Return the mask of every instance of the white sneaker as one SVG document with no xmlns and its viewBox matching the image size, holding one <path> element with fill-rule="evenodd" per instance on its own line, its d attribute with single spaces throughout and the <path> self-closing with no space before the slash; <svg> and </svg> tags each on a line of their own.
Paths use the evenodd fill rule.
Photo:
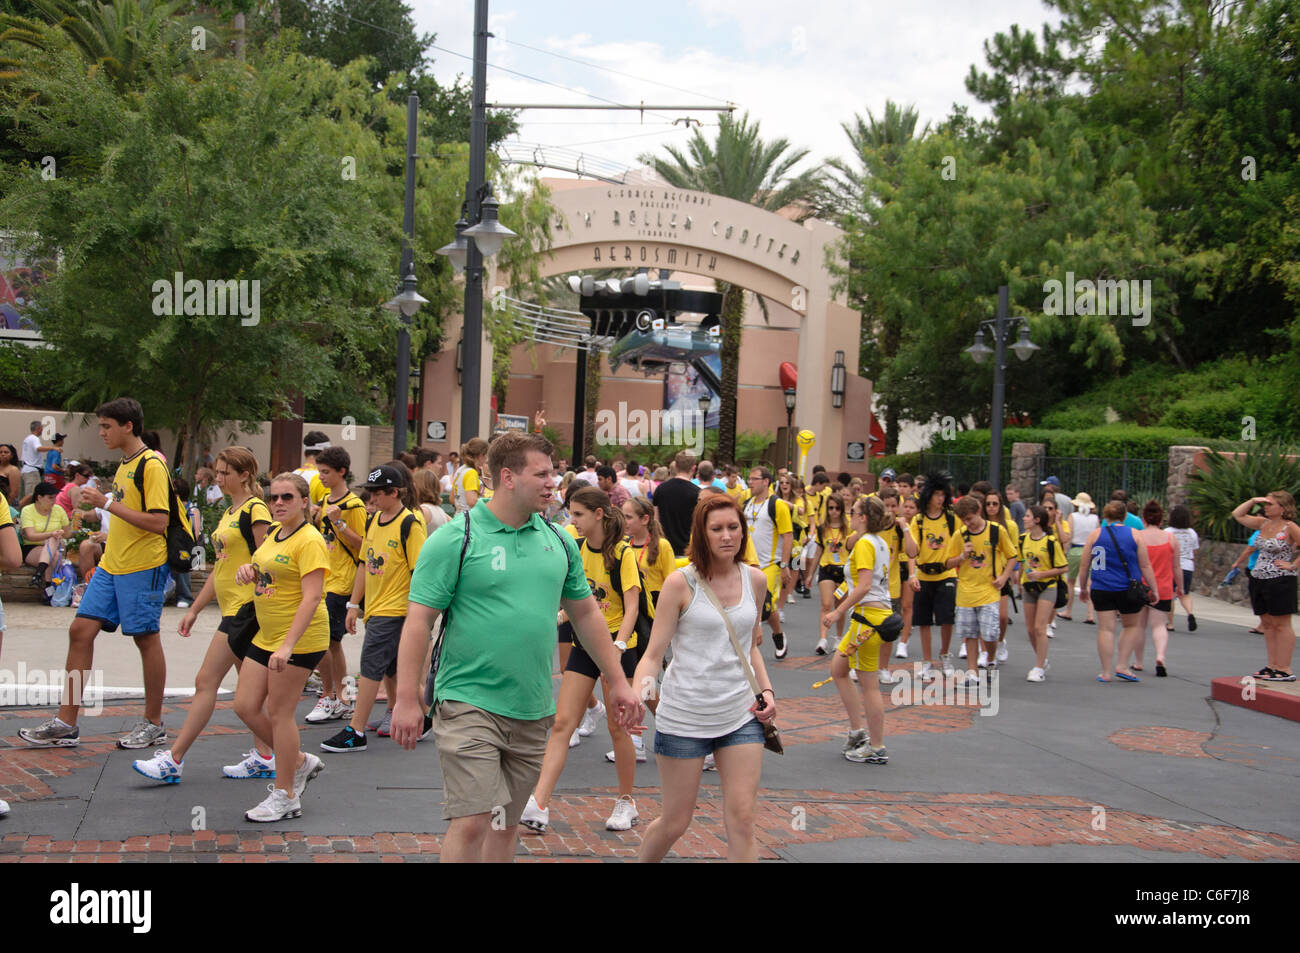
<svg viewBox="0 0 1300 953">
<path fill-rule="evenodd" d="M 1050 670 L 1050 659 L 1046 659 L 1042 667 L 1044 673 Z"/>
<path fill-rule="evenodd" d="M 988 668 L 988 654 L 986 650 L 981 649 L 979 655 L 977 664 L 979 669 Z"/>
<path fill-rule="evenodd" d="M 849 675 L 851 681 L 855 683 L 859 682 L 858 674 L 856 669 L 850 668 Z"/>
<path fill-rule="evenodd" d="M 301 796 L 308 782 L 312 780 L 324 770 L 324 762 L 317 756 L 309 752 L 304 754 L 304 762 L 294 771 L 294 796 L 295 804 Z"/>
<path fill-rule="evenodd" d="M 1004 640 L 998 644 L 998 647 L 996 653 L 996 660 L 999 662 L 1006 662 L 1009 658 L 1009 650 L 1008 645 Z"/>
<path fill-rule="evenodd" d="M 170 750 L 163 750 L 156 753 L 152 759 L 146 760 L 137 760 L 133 762 L 134 770 L 150 779 L 169 784 L 180 783 L 182 772 L 182 764 L 175 762 L 172 757 Z"/>
<path fill-rule="evenodd" d="M 967 658 L 967 650 L 963 640 L 958 655 L 958 659 L 963 659 Z"/>
<path fill-rule="evenodd" d="M 182 600 L 178 600 L 176 604 L 176 608 L 183 609 L 188 608 L 192 605 L 190 602 Z"/>
<path fill-rule="evenodd" d="M 922 680 L 932 680 L 938 676 L 934 669 L 932 661 L 922 661 L 922 668 L 920 676 Z"/>
<path fill-rule="evenodd" d="M 647 755 L 641 735 L 632 735 L 635 753 L 636 763 L 646 763 Z M 616 763 L 615 751 L 611 750 L 606 753 L 606 760 L 611 763 Z"/>
<path fill-rule="evenodd" d="M 1045 671 L 1043 668 L 1035 667 L 1031 669 L 1027 675 L 1027 681 L 1032 682 L 1041 682 L 1045 681 Z"/>
<path fill-rule="evenodd" d="M 579 729 L 575 729 L 569 739 L 568 747 L 571 749 L 578 746 L 581 741 Z"/>
<path fill-rule="evenodd" d="M 613 810 L 605 825 L 607 830 L 616 831 L 626 831 L 636 824 L 638 817 L 638 813 L 634 801 L 629 797 L 621 797 L 617 800 Z"/>
<path fill-rule="evenodd" d="M 965 674 L 965 681 L 969 684 L 978 684 L 982 681 L 982 677 L 978 672 L 970 671 L 968 670 Z"/>
<path fill-rule="evenodd" d="M 1047 636 L 1054 639 L 1056 630 L 1056 621 L 1051 621 L 1047 628 Z"/>
<path fill-rule="evenodd" d="M 336 699 L 322 696 L 305 719 L 309 723 L 319 723 L 339 718 L 339 703 Z"/>
<path fill-rule="evenodd" d="M 708 771 L 715 771 L 716 769 L 714 754 L 710 753 L 704 758 L 703 770 Z"/>
<path fill-rule="evenodd" d="M 878 683 L 882 685 L 893 685 L 897 680 L 888 669 L 881 669 L 877 672 L 878 678 Z"/>
<path fill-rule="evenodd" d="M 951 653 L 945 653 L 941 655 L 942 672 L 944 676 L 950 676 L 955 674 L 955 669 Z"/>
<path fill-rule="evenodd" d="M 787 604 L 794 604 L 795 600 L 795 597 L 792 591 L 787 598 Z"/>
<path fill-rule="evenodd" d="M 895 652 L 895 657 L 898 658 L 905 659 L 909 658 L 907 644 L 900 641 L 897 646 Z"/>
<path fill-rule="evenodd" d="M 828 640 L 825 638 L 821 638 L 818 643 L 816 649 L 816 654 L 821 655 L 826 655 L 828 648 Z"/>
<path fill-rule="evenodd" d="M 223 767 L 224 777 L 236 779 L 275 778 L 275 758 L 263 759 L 255 749 L 247 754 L 243 761 L 237 764 Z"/>
<path fill-rule="evenodd" d="M 268 785 L 271 794 L 256 807 L 246 812 L 245 816 L 247 820 L 255 822 L 272 822 L 301 816 L 301 806 L 298 797 L 291 797 L 282 790 L 274 785 Z"/>
<path fill-rule="evenodd" d="M 8 803 L 2 799 L 0 799 L 0 817 L 4 817 L 10 813 L 10 808 Z"/>
<path fill-rule="evenodd" d="M 520 824 L 529 830 L 539 834 L 545 833 L 549 823 L 549 809 L 542 809 L 538 807 L 535 797 L 530 795 L 527 803 L 521 815 Z"/>
<path fill-rule="evenodd" d="M 578 734 L 584 737 L 590 736 L 593 732 L 606 717 L 606 709 L 602 701 L 597 700 L 595 707 L 586 709 L 578 729 Z"/>
</svg>

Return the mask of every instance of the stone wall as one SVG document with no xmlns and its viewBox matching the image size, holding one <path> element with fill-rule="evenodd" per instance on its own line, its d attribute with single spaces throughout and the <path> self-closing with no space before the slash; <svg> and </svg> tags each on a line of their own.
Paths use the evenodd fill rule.
<svg viewBox="0 0 1300 953">
<path fill-rule="evenodd" d="M 1168 473 L 1166 499 L 1168 508 L 1187 502 L 1187 487 L 1192 474 L 1197 470 L 1206 448 L 1193 446 L 1171 446 L 1168 453 Z"/>
<path fill-rule="evenodd" d="M 1027 502 L 1037 500 L 1039 488 L 1038 484 L 1041 460 L 1045 457 L 1046 445 L 1041 443 L 1029 443 L 1015 442 L 1012 449 L 1011 468 L 1007 483 L 1016 486 L 1022 499 Z"/>
</svg>

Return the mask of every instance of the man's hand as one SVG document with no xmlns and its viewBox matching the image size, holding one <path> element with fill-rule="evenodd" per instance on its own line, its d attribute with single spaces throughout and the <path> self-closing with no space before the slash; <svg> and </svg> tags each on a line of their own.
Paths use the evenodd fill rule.
<svg viewBox="0 0 1300 953">
<path fill-rule="evenodd" d="M 346 613 L 345 622 L 345 628 L 348 634 L 356 635 L 356 623 L 358 614 L 358 610 L 354 608 L 349 608 Z"/>
<path fill-rule="evenodd" d="M 641 724 L 645 710 L 638 694 L 626 680 L 621 678 L 608 686 L 608 695 L 610 704 L 617 713 L 617 723 L 626 731 L 633 733 Z M 396 729 L 396 715 L 393 722 Z"/>
<path fill-rule="evenodd" d="M 92 507 L 99 508 L 103 508 L 110 498 L 97 489 L 89 486 L 84 486 L 81 491 L 81 499 Z"/>
<path fill-rule="evenodd" d="M 394 706 L 391 724 L 391 738 L 404 749 L 410 751 L 415 749 L 423 730 L 423 722 L 425 714 L 419 704 L 410 702 L 399 696 Z"/>
<path fill-rule="evenodd" d="M 326 510 L 325 515 L 332 523 L 337 522 L 341 512 L 341 508 L 337 505 L 332 505 Z"/>
</svg>

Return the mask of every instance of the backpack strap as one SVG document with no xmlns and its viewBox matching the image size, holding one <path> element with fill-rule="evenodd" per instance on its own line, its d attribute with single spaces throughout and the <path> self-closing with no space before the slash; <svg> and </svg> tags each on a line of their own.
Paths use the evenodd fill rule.
<svg viewBox="0 0 1300 953">
<path fill-rule="evenodd" d="M 769 518 L 775 525 L 776 509 L 776 496 L 774 492 L 769 495 L 769 500 L 767 508 Z"/>
<path fill-rule="evenodd" d="M 399 531 L 400 537 L 400 543 L 404 558 L 407 558 L 407 548 L 411 529 L 416 521 L 415 515 L 407 511 L 407 515 L 402 520 Z M 463 559 L 463 553 L 461 558 Z"/>
</svg>

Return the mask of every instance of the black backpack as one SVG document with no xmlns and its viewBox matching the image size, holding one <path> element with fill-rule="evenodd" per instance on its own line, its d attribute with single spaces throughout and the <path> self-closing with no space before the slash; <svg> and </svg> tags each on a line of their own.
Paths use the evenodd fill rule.
<svg viewBox="0 0 1300 953">
<path fill-rule="evenodd" d="M 415 523 L 416 518 L 409 510 L 405 510 L 406 514 L 402 519 L 399 532 L 402 550 L 405 557 L 409 537 L 411 529 Z M 365 527 L 368 532 L 378 513 L 368 513 L 366 518 Z M 336 534 L 336 538 L 352 558 L 359 562 L 358 557 L 354 556 L 341 539 Z M 414 572 L 414 565 L 410 569 Z M 468 540 L 468 531 L 465 538 Z M 462 560 L 464 554 L 462 550 Z"/>
<path fill-rule="evenodd" d="M 146 450 L 143 458 L 134 473 L 134 483 L 140 496 L 142 511 L 145 505 L 144 470 L 149 460 L 154 459 L 164 468 L 168 490 L 168 522 L 165 534 L 168 567 L 176 573 L 188 573 L 191 568 L 195 539 L 185 504 L 178 497 L 166 464 L 151 451 Z"/>
</svg>

